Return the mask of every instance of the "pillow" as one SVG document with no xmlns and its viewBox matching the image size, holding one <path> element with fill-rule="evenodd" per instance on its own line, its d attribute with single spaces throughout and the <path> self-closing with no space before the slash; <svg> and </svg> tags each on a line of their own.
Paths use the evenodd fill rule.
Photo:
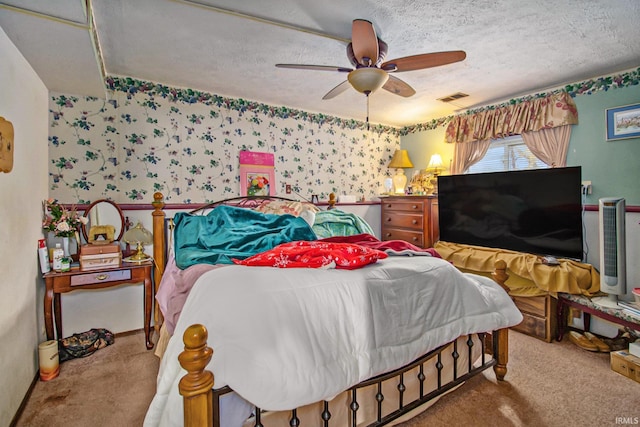
<svg viewBox="0 0 640 427">
<path fill-rule="evenodd" d="M 322 211 L 317 212 L 312 227 L 318 239 L 327 238 L 337 236 L 347 236 L 361 234 L 375 234 L 369 224 L 361 217 L 353 213 L 345 212 L 338 209 Z"/>
<path fill-rule="evenodd" d="M 375 262 L 388 256 L 385 252 L 370 248 L 353 244 L 310 241 L 297 241 L 281 244 L 270 250 L 263 252 L 242 260 L 233 260 L 234 264 L 249 266 L 266 266 L 284 268 L 321 268 L 356 269 Z"/>
<path fill-rule="evenodd" d="M 304 202 L 283 200 L 268 200 L 258 206 L 254 210 L 264 213 L 281 215 L 282 214 L 289 214 L 294 216 L 298 216 L 305 210 L 309 210 L 313 212 L 318 212 L 319 210 L 316 206 L 308 202 Z"/>
<path fill-rule="evenodd" d="M 303 218 L 309 225 L 309 226 L 313 226 L 315 219 L 316 215 L 315 211 L 313 211 L 309 209 L 305 209 L 300 213 L 299 217 Z"/>
</svg>

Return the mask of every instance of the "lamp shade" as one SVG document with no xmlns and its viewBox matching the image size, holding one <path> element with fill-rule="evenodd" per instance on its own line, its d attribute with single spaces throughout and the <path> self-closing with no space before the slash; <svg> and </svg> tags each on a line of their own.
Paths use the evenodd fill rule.
<svg viewBox="0 0 640 427">
<path fill-rule="evenodd" d="M 139 221 L 136 226 L 126 231 L 122 239 L 127 243 L 132 244 L 136 244 L 140 243 L 144 245 L 148 245 L 153 243 L 153 239 L 152 235 L 149 231 L 144 228 Z"/>
<path fill-rule="evenodd" d="M 356 90 L 367 95 L 381 88 L 387 81 L 389 77 L 388 73 L 381 69 L 373 67 L 362 67 L 364 68 L 359 68 L 352 71 L 347 75 L 348 80 L 354 88 Z"/>
<path fill-rule="evenodd" d="M 436 170 L 441 169 L 443 166 L 443 162 L 441 156 L 438 154 L 433 154 L 431 157 L 427 167 L 427 169 L 431 169 Z"/>
<path fill-rule="evenodd" d="M 135 254 L 125 258 L 125 261 L 141 263 L 151 258 L 146 253 L 145 255 L 143 245 L 148 245 L 153 243 L 153 237 L 151 233 L 143 227 L 139 221 L 136 226 L 126 231 L 123 236 L 124 241 L 129 244 L 135 244 L 136 246 Z"/>
<path fill-rule="evenodd" d="M 396 150 L 388 166 L 390 168 L 412 168 L 413 164 L 410 159 L 407 150 Z"/>
</svg>

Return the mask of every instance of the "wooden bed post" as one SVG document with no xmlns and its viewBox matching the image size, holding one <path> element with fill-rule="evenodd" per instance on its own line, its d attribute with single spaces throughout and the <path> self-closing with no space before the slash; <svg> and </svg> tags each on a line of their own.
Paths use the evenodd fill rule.
<svg viewBox="0 0 640 427">
<path fill-rule="evenodd" d="M 497 344 L 494 340 L 494 357 L 497 362 L 493 369 L 497 379 L 500 381 L 503 381 L 507 373 L 508 353 L 508 336 L 509 328 L 504 328 L 494 332 L 497 336 Z"/>
<path fill-rule="evenodd" d="M 164 206 L 163 194 L 159 192 L 155 192 L 152 204 L 154 211 L 152 212 L 153 256 L 155 264 L 154 277 L 154 282 L 156 287 L 155 292 L 157 293 L 165 267 L 166 262 L 165 257 L 165 214 L 163 210 Z M 162 314 L 158 308 L 156 301 L 154 312 L 154 328 L 158 336 L 160 327 L 163 322 Z"/>
<path fill-rule="evenodd" d="M 183 336 L 185 349 L 178 357 L 180 364 L 188 373 L 179 381 L 179 393 L 183 396 L 184 410 L 184 427 L 213 427 L 212 389 L 214 384 L 214 374 L 205 369 L 212 357 L 213 351 L 207 344 L 208 333 L 206 327 L 200 324 L 196 324 L 188 327 Z"/>
<path fill-rule="evenodd" d="M 497 335 L 497 343 L 494 339 L 493 352 L 494 357 L 498 363 L 493 368 L 497 379 L 503 381 L 507 373 L 508 353 L 508 327 L 495 332 Z M 508 280 L 509 276 L 507 272 L 507 263 L 503 260 L 497 260 L 495 263 L 495 268 L 492 274 L 493 279 L 509 293 L 509 289 L 506 284 L 506 280 Z"/>
<path fill-rule="evenodd" d="M 508 293 L 509 289 L 506 284 L 506 280 L 508 280 L 509 276 L 507 272 L 506 273 L 507 267 L 507 263 L 503 260 L 496 260 L 494 268 L 494 272 L 491 273 L 492 278 Z"/>
</svg>

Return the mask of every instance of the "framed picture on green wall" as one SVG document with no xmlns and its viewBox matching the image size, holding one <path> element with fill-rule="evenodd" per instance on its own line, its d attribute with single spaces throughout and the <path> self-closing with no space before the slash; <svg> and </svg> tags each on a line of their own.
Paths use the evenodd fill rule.
<svg viewBox="0 0 640 427">
<path fill-rule="evenodd" d="M 640 138 L 640 104 L 632 104 L 634 105 L 629 105 L 612 108 L 606 110 L 606 141 L 613 141 L 623 139 L 636 138 Z"/>
</svg>

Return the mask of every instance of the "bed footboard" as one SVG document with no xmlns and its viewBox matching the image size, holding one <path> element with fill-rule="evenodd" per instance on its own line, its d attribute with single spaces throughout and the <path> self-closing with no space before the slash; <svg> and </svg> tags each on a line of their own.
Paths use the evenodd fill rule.
<svg viewBox="0 0 640 427">
<path fill-rule="evenodd" d="M 355 386 L 348 390 L 349 395 L 350 425 L 356 425 L 360 396 L 367 387 L 377 390 L 374 396 L 377 413 L 376 421 L 370 426 L 381 426 L 390 423 L 426 403 L 448 392 L 468 379 L 492 366 L 498 380 L 503 380 L 507 372 L 508 329 L 502 329 L 491 333 L 481 333 L 476 335 L 482 347 L 494 357 L 488 356 L 486 351 L 482 352 L 479 365 L 473 365 L 472 350 L 475 341 L 470 335 L 462 346 L 455 341 L 434 350 L 408 365 L 397 370 L 371 379 Z M 184 401 L 184 426 L 189 427 L 203 426 L 220 427 L 218 398 L 222 395 L 232 391 L 227 387 L 213 391 L 214 378 L 212 373 L 205 369 L 211 359 L 213 351 L 207 344 L 208 333 L 203 325 L 196 324 L 189 327 L 183 335 L 185 349 L 179 356 L 180 365 L 188 372 L 179 382 L 179 389 Z M 385 396 L 382 392 L 384 382 L 388 380 L 397 381 L 397 409 L 383 414 L 382 406 Z M 425 363 L 435 361 L 437 381 L 437 387 L 431 391 L 423 390 L 426 376 L 424 369 Z M 408 375 L 413 375 L 420 382 L 420 392 L 418 398 L 410 400 L 403 396 Z M 453 360 L 453 378 L 448 381 L 444 380 L 442 359 L 445 349 L 451 349 L 451 356 Z M 328 402 L 323 402 L 321 411 L 316 415 L 323 420 L 323 426 L 334 425 L 329 423 L 332 416 Z M 458 359 L 464 352 L 468 352 L 468 365 L 463 373 L 457 373 Z M 297 410 L 291 410 L 288 416 L 289 425 L 300 425 Z M 255 408 L 256 417 L 251 426 L 262 426 L 259 408 Z"/>
</svg>

